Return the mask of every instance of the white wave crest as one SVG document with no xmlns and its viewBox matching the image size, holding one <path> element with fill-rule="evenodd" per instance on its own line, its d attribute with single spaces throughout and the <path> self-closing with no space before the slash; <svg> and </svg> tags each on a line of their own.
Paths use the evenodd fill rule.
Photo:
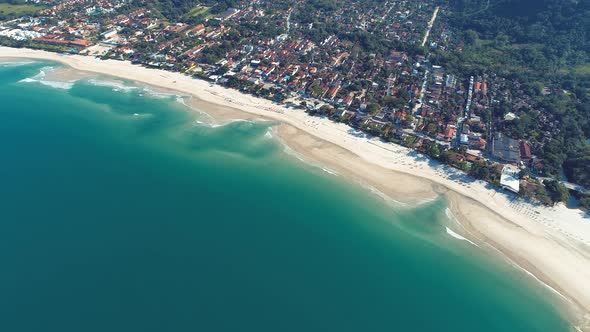
<svg viewBox="0 0 590 332">
<path fill-rule="evenodd" d="M 244 125 L 248 128 L 256 124 L 256 122 L 248 120 L 238 119 L 233 119 L 226 122 L 221 123 L 205 122 L 198 120 L 195 121 L 196 123 L 201 125 L 205 125 L 211 128 L 218 128 L 222 127 L 229 126 L 236 123 L 240 123 Z M 267 138 L 266 134 L 265 135 Z"/>
<path fill-rule="evenodd" d="M 405 203 L 394 199 L 375 187 L 365 183 L 360 183 L 363 187 L 370 191 L 372 194 L 376 195 L 381 198 L 386 202 L 394 205 L 395 206 L 402 207 L 406 207 L 409 205 Z"/>
<path fill-rule="evenodd" d="M 92 85 L 102 87 L 108 87 L 112 89 L 114 91 L 119 91 L 128 92 L 139 89 L 137 88 L 139 87 L 132 86 L 128 86 L 121 82 L 115 81 L 104 80 L 96 79 L 90 79 L 86 80 L 86 82 Z"/>
<path fill-rule="evenodd" d="M 338 173 L 334 171 L 329 169 L 329 168 L 322 167 L 322 170 L 327 173 L 335 176 L 338 176 Z"/>
<path fill-rule="evenodd" d="M 521 270 L 529 276 L 534 279 L 549 290 L 554 293 L 566 301 L 570 302 L 572 301 L 557 290 L 541 280 L 531 272 L 521 266 L 497 248 L 490 244 L 484 241 L 486 245 L 499 253 L 503 257 L 512 265 Z M 473 244 L 477 246 L 478 245 L 474 243 L 454 232 L 448 228 L 446 228 L 448 234 L 459 239 L 468 241 Z M 461 223 L 456 219 L 449 208 L 445 208 L 445 213 L 448 217 L 462 227 Z"/>
<path fill-rule="evenodd" d="M 455 217 L 452 213 L 450 209 L 448 208 L 449 207 L 445 208 L 445 214 L 449 220 L 451 220 L 458 223 L 457 219 Z"/>
<path fill-rule="evenodd" d="M 157 99 L 170 99 L 175 98 L 175 101 L 180 102 L 178 103 L 184 104 L 184 100 L 183 102 L 182 97 L 177 94 L 173 93 L 159 92 L 152 90 L 148 88 L 143 88 L 143 92 L 150 96 L 151 97 Z"/>
<path fill-rule="evenodd" d="M 289 147 L 284 141 L 280 140 L 278 141 L 283 144 L 283 152 L 293 157 L 294 157 L 300 161 L 305 164 L 310 164 L 311 166 L 311 163 L 306 160 L 298 153 Z"/>
<path fill-rule="evenodd" d="M 34 61 L 0 61 L 0 67 L 15 67 L 28 65 L 33 64 L 36 62 Z"/>
<path fill-rule="evenodd" d="M 48 86 L 54 88 L 68 90 L 72 88 L 74 86 L 75 82 L 66 82 L 52 81 L 40 80 L 38 82 L 46 86 Z"/>
<path fill-rule="evenodd" d="M 185 101 L 185 98 L 181 96 L 176 96 L 175 102 L 176 100 L 176 102 L 181 104 L 185 106 L 188 106 Z"/>
<path fill-rule="evenodd" d="M 43 67 L 39 72 L 39 73 L 29 78 L 26 78 L 19 81 L 20 82 L 27 82 L 25 83 L 37 82 L 45 78 L 46 74 L 46 70 L 51 70 L 51 67 Z"/>
<path fill-rule="evenodd" d="M 54 67 L 43 67 L 39 73 L 29 78 L 26 78 L 19 81 L 21 83 L 37 83 L 54 88 L 68 90 L 72 88 L 76 81 L 53 81 L 45 80 L 46 76 L 46 72 L 54 70 Z"/>
<path fill-rule="evenodd" d="M 446 229 L 447 234 L 451 235 L 450 236 L 459 240 L 466 241 L 478 247 L 480 246 L 470 240 L 453 231 L 447 227 L 445 227 Z"/>
</svg>

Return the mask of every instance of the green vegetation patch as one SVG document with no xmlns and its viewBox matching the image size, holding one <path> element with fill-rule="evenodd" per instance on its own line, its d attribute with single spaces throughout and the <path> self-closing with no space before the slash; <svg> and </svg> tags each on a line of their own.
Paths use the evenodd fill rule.
<svg viewBox="0 0 590 332">
<path fill-rule="evenodd" d="M 42 10 L 45 7 L 35 5 L 25 4 L 20 4 L 0 3 L 0 19 L 5 18 L 21 16 L 27 15 L 34 14 Z"/>
<path fill-rule="evenodd" d="M 573 67 L 572 70 L 573 74 L 583 76 L 590 76 L 590 63 L 586 63 L 588 64 L 584 64 Z"/>
<path fill-rule="evenodd" d="M 205 15 L 210 9 L 210 7 L 203 6 L 201 5 L 197 5 L 188 12 L 186 16 L 189 17 L 193 17 Z"/>
</svg>

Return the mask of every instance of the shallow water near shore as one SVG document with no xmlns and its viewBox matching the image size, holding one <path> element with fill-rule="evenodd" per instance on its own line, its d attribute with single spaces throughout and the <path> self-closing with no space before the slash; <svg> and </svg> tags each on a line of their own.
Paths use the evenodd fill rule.
<svg viewBox="0 0 590 332">
<path fill-rule="evenodd" d="M 58 65 L 41 62 L 23 62 L 17 65 L 0 65 L 0 181 L 0 261 L 4 270 L 0 274 L 0 326 L 7 331 L 457 331 L 570 331 L 570 327 L 551 300 L 549 291 L 515 268 L 446 230 L 453 225 L 445 215 L 445 202 L 439 199 L 413 209 L 396 206 L 315 166 L 306 165 L 290 155 L 268 133 L 271 124 L 240 121 L 217 127 L 206 125 L 204 116 L 189 111 L 172 95 L 157 95 L 143 88 L 102 78 L 82 79 L 74 82 L 44 81 L 40 73 Z"/>
</svg>

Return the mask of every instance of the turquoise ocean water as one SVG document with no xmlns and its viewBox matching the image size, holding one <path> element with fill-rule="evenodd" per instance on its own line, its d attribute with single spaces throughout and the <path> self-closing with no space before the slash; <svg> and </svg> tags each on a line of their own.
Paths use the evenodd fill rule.
<svg viewBox="0 0 590 332">
<path fill-rule="evenodd" d="M 38 62 L 0 63 L 0 331 L 111 331 L 484 331 L 569 331 L 569 325 L 548 298 L 548 291 L 498 258 L 490 257 L 471 244 L 449 236 L 445 230 L 445 203 L 441 199 L 414 209 L 398 207 L 317 167 L 306 165 L 285 153 L 281 145 L 268 136 L 269 123 L 238 122 L 214 128 L 198 122 L 205 116 L 189 111 L 173 96 L 155 95 L 140 87 L 108 85 L 105 78 L 84 79 L 68 84 L 39 83 L 40 71 L 57 64 Z"/>
</svg>

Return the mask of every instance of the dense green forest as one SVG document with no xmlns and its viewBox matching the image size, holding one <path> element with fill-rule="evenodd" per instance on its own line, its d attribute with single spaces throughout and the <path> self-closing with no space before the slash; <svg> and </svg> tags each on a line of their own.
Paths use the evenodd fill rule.
<svg viewBox="0 0 590 332">
<path fill-rule="evenodd" d="M 449 22 L 456 36 L 458 51 L 435 51 L 432 58 L 445 65 L 448 69 L 462 75 L 496 74 L 511 81 L 517 80 L 521 91 L 532 99 L 534 107 L 517 109 L 508 103 L 494 106 L 493 113 L 498 119 L 510 111 L 516 112 L 519 119 L 500 128 L 515 138 L 527 139 L 533 143 L 534 153 L 545 159 L 547 174 L 560 176 L 562 168 L 570 181 L 590 186 L 589 166 L 590 150 L 586 141 L 590 134 L 590 1 L 566 0 L 449 0 L 451 12 Z M 542 93 L 543 87 L 555 87 L 561 92 L 547 95 Z M 542 133 L 551 131 L 550 137 L 542 139 Z"/>
<path fill-rule="evenodd" d="M 587 76 L 590 72 L 587 67 L 590 59 L 590 1 L 560 0 L 451 0 L 452 7 L 451 24 L 461 36 L 466 52 L 459 58 L 469 60 L 463 64 L 455 62 L 461 69 L 479 71 L 491 68 L 504 74 L 513 75 L 520 78 L 549 79 L 563 78 L 563 76 Z"/>
</svg>

